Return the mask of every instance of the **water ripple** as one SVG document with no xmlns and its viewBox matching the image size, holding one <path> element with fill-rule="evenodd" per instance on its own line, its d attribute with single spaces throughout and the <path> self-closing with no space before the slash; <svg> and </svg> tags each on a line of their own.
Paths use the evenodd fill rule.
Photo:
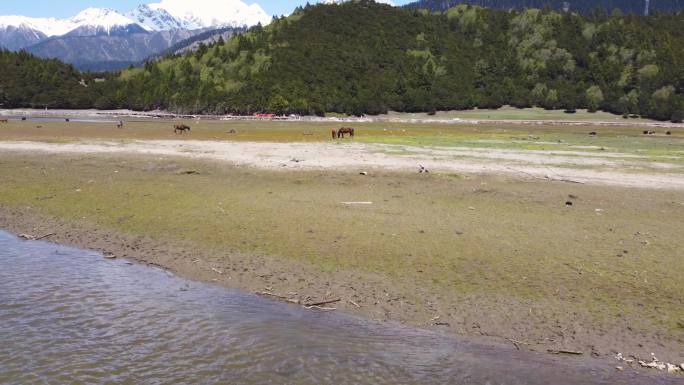
<svg viewBox="0 0 684 385">
<path fill-rule="evenodd" d="M 25 242 L 0 231 L 0 384 L 200 384 L 220 383 L 243 384 L 503 384 L 664 384 L 675 383 L 675 377 L 638 377 L 632 372 L 616 373 L 607 366 L 583 361 L 564 361 L 483 345 L 404 327 L 381 325 L 338 314 L 312 312 L 298 307 L 270 301 L 240 292 L 182 280 L 160 270 L 103 259 L 99 254 L 41 242 Z"/>
</svg>

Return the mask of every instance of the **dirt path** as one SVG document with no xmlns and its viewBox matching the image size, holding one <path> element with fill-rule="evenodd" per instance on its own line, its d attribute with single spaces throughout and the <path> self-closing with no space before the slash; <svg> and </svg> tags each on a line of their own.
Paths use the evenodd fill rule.
<svg viewBox="0 0 684 385">
<path fill-rule="evenodd" d="M 101 141 L 58 144 L 38 142 L 0 142 L 0 150 L 11 151 L 56 153 L 85 153 L 115 154 L 122 153 L 183 157 L 224 161 L 234 164 L 271 169 L 295 170 L 340 168 L 357 170 L 361 172 L 376 169 L 417 172 L 420 164 L 432 171 L 455 173 L 509 174 L 522 178 L 546 179 L 578 183 L 646 188 L 684 190 L 684 166 L 676 163 L 668 163 L 664 160 L 655 162 L 646 157 L 613 152 L 526 150 L 453 147 L 435 147 L 380 144 L 345 143 L 341 144 L 319 143 L 276 143 L 157 140 L 128 142 Z"/>
</svg>

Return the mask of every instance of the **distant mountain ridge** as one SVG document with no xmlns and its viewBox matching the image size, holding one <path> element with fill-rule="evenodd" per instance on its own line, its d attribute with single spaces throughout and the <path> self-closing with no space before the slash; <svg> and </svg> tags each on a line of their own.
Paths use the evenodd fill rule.
<svg viewBox="0 0 684 385">
<path fill-rule="evenodd" d="M 142 62 L 154 53 L 163 51 L 170 47 L 195 35 L 200 31 L 178 30 L 123 34 L 80 36 L 76 35 L 66 35 L 61 37 L 48 39 L 27 48 L 27 51 L 40 57 L 51 58 L 58 58 L 62 61 L 72 64 L 78 69 L 92 71 L 113 71 L 122 69 Z"/>
<path fill-rule="evenodd" d="M 232 29 L 270 23 L 271 17 L 256 4 L 248 5 L 240 0 L 161 0 L 156 3 L 142 4 L 126 13 L 104 8 L 87 8 L 71 18 L 62 19 L 52 18 L 34 18 L 23 16 L 0 16 L 0 47 L 15 51 L 23 49 L 45 58 L 56 58 L 75 65 L 80 69 L 120 69 L 166 50 L 181 41 L 203 32 L 219 28 Z"/>
<path fill-rule="evenodd" d="M 587 14 L 598 9 L 605 11 L 609 13 L 616 9 L 624 13 L 641 14 L 646 13 L 647 5 L 650 12 L 655 12 L 672 13 L 684 10 L 684 0 L 567 0 L 420 0 L 403 6 L 409 8 L 415 8 L 428 9 L 434 11 L 443 11 L 460 4 L 465 4 L 504 10 L 518 10 L 530 8 L 543 8 L 548 6 L 556 10 L 568 9 L 566 10 Z"/>
</svg>

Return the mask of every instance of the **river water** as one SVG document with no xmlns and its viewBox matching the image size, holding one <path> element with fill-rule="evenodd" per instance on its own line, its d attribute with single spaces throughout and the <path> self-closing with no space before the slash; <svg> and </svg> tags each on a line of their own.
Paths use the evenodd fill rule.
<svg viewBox="0 0 684 385">
<path fill-rule="evenodd" d="M 678 384 L 682 378 L 615 371 L 613 363 L 559 358 L 515 351 L 512 347 L 482 344 L 478 341 L 448 337 L 397 325 L 380 324 L 336 313 L 321 313 L 261 298 L 247 293 L 181 279 L 165 271 L 120 260 L 108 260 L 96 253 L 43 242 L 21 241 L 8 233 L 0 232 L 0 384 L 492 384 Z"/>
</svg>

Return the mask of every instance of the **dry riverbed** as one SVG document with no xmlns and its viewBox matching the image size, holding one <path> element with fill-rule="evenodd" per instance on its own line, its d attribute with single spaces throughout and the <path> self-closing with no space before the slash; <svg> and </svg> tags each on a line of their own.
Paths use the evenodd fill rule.
<svg viewBox="0 0 684 385">
<path fill-rule="evenodd" d="M 107 141 L 64 143 L 27 142 L 23 141 L 0 142 L 0 151 L 39 152 L 62 154 L 142 154 L 158 156 L 179 156 L 188 158 L 226 161 L 236 165 L 245 165 L 268 169 L 295 170 L 355 170 L 359 172 L 374 170 L 417 171 L 421 165 L 428 170 L 446 173 L 514 174 L 518 177 L 582 183 L 684 190 L 684 163 L 670 162 L 666 158 L 656 162 L 647 156 L 608 152 L 533 150 L 422 146 L 388 144 L 338 143 L 282 143 L 173 140 L 146 140 L 119 142 Z"/>
<path fill-rule="evenodd" d="M 275 125 L 274 141 L 253 140 L 269 136 L 257 128 L 244 140 L 220 141 L 210 138 L 227 128 L 209 127 L 181 141 L 139 128 L 126 138 L 120 131 L 61 126 L 67 135 L 48 138 L 53 127 L 22 133 L 18 125 L 0 133 L 0 228 L 38 236 L 52 234 L 47 239 L 158 265 L 185 276 L 303 304 L 341 299 L 325 306 L 374 318 L 467 335 L 485 336 L 539 352 L 575 351 L 612 360 L 617 353 L 649 361 L 652 351 L 661 361 L 684 363 L 684 262 L 683 258 L 684 200 L 680 137 L 641 138 L 616 131 L 593 147 L 584 146 L 584 127 L 570 132 L 542 129 L 531 132 L 454 132 L 447 138 L 436 135 L 441 128 L 426 127 L 422 138 L 407 136 L 399 128 L 391 135 L 381 126 L 372 126 L 373 138 L 360 136 L 355 143 L 322 143 L 327 127 L 295 128 L 297 137 L 310 130 L 316 132 L 307 144 L 291 140 L 293 130 Z M 521 140 L 507 142 L 500 136 L 535 137 L 532 142 Z M 432 171 L 418 175 L 418 163 Z"/>
</svg>

